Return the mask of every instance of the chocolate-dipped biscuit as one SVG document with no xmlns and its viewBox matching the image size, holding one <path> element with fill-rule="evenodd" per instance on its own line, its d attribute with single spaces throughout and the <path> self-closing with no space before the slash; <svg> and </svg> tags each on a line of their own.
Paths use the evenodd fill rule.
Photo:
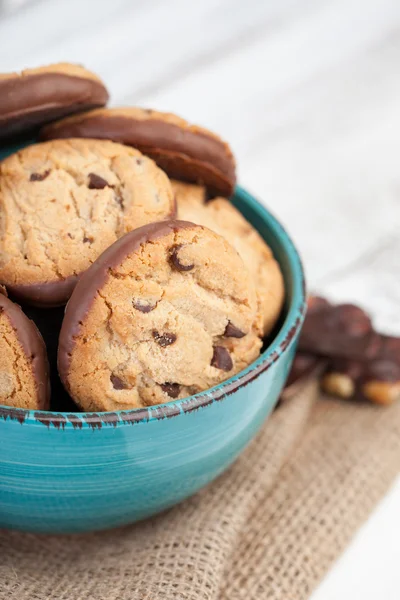
<svg viewBox="0 0 400 600">
<path fill-rule="evenodd" d="M 41 139 L 48 139 L 78 137 L 108 139 L 135 147 L 152 158 L 170 177 L 180 180 L 204 184 L 212 193 L 227 196 L 232 194 L 236 182 L 235 162 L 229 145 L 213 133 L 196 125 L 192 125 L 183 119 L 171 114 L 134 107 L 95 110 L 48 125 L 41 131 Z"/>
<path fill-rule="evenodd" d="M 0 288 L 0 404 L 13 407 L 37 410 L 48 408 L 50 399 L 49 368 L 44 342 L 36 326 L 22 311 L 19 306 L 14 303 L 4 295 L 4 291 Z"/>
<path fill-rule="evenodd" d="M 59 341 L 58 366 L 61 379 L 72 397 L 84 410 L 113 410 L 133 408 L 165 402 L 207 389 L 240 371 L 259 355 L 261 344 L 261 324 L 258 315 L 254 285 L 239 256 L 224 238 L 201 226 L 182 221 L 167 221 L 145 226 L 129 233 L 107 249 L 81 277 L 67 306 Z M 178 247 L 179 265 L 192 265 L 190 269 L 177 268 L 171 258 Z"/>
<path fill-rule="evenodd" d="M 101 80 L 94 74 L 81 66 L 67 63 L 61 63 L 33 69 L 28 69 L 18 73 L 12 73 L 0 74 L 0 141 L 24 132 L 28 132 L 52 120 L 81 111 L 105 105 L 108 99 L 108 92 Z"/>
<path fill-rule="evenodd" d="M 66 303 L 79 277 L 108 246 L 129 231 L 150 222 L 171 218 L 175 212 L 175 200 L 168 177 L 148 158 L 135 149 L 108 141 L 100 140 L 72 139 L 52 141 L 27 147 L 5 159 L 0 165 L 0 211 L 4 216 L 2 234 L 0 238 L 0 281 L 16 299 L 40 306 L 58 306 Z"/>
<path fill-rule="evenodd" d="M 226 238 L 236 249 L 253 278 L 257 293 L 259 310 L 263 320 L 263 332 L 265 336 L 271 332 L 279 317 L 283 305 L 285 292 L 283 278 L 280 268 L 270 248 L 258 232 L 233 205 L 227 199 L 219 197 L 207 202 L 204 188 L 190 184 L 179 182 L 173 179 L 172 184 L 177 202 L 178 218 L 196 223 L 207 227 Z"/>
</svg>

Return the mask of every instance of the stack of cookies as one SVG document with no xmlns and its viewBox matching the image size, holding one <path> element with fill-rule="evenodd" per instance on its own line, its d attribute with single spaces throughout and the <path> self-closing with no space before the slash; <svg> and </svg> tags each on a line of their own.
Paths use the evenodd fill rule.
<svg viewBox="0 0 400 600">
<path fill-rule="evenodd" d="M 19 142 L 21 149 L 0 162 L 0 310 L 0 404 L 31 409 L 59 408 L 58 373 L 65 390 L 80 409 L 90 411 L 129 409 L 162 403 L 203 391 L 238 373 L 258 357 L 264 340 L 278 323 L 285 292 L 280 269 L 265 241 L 230 202 L 236 179 L 234 158 L 228 145 L 214 134 L 173 115 L 140 108 L 104 108 L 109 96 L 103 82 L 83 67 L 61 64 L 0 76 L 0 137 L 3 151 Z M 54 385 L 51 398 L 49 380 Z"/>
</svg>

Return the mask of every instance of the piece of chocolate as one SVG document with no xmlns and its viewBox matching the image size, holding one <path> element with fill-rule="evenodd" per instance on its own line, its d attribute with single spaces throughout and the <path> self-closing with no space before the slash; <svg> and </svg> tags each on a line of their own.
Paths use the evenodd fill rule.
<svg viewBox="0 0 400 600">
<path fill-rule="evenodd" d="M 152 311 L 156 308 L 156 304 L 152 304 L 148 302 L 142 300 L 138 298 L 139 299 L 134 299 L 132 302 L 133 307 L 137 310 L 143 313 L 148 313 Z"/>
<path fill-rule="evenodd" d="M 379 336 L 373 330 L 371 319 L 361 308 L 351 304 L 332 305 L 323 303 L 320 298 L 313 304 L 311 302 L 311 309 L 307 315 L 303 327 L 299 342 L 299 350 L 332 358 L 339 357 L 361 360 L 367 360 L 373 358 L 379 352 L 380 342 Z"/>
<path fill-rule="evenodd" d="M 114 374 L 111 374 L 110 379 L 114 389 L 118 390 L 122 390 L 126 389 L 127 386 L 126 385 L 122 379 Z"/>
<path fill-rule="evenodd" d="M 101 109 L 89 112 L 48 125 L 41 131 L 41 139 L 47 140 L 59 138 L 82 137 L 108 139 L 135 147 L 152 159 L 172 178 L 206 185 L 211 195 L 231 196 L 236 179 L 234 158 L 228 144 L 210 131 L 190 124 L 174 115 L 133 107 Z"/>
<path fill-rule="evenodd" d="M 180 385 L 176 383 L 167 383 L 169 382 L 160 385 L 160 386 L 162 390 L 166 393 L 172 398 L 174 398 L 174 399 L 178 397 L 180 392 Z"/>
<path fill-rule="evenodd" d="M 102 82 L 94 75 L 82 67 L 68 64 L 58 64 L 40 68 L 26 70 L 21 73 L 11 73 L 0 77 L 0 140 L 10 138 L 22 133 L 29 132 L 50 121 L 82 110 L 86 110 L 106 104 L 108 97 L 108 93 Z"/>
<path fill-rule="evenodd" d="M 224 333 L 224 337 L 230 337 L 239 338 L 239 339 L 245 336 L 247 334 L 246 333 L 242 331 L 237 327 L 230 321 L 228 321 L 228 323 L 225 329 Z"/>
<path fill-rule="evenodd" d="M 89 189 L 95 189 L 99 190 L 109 186 L 109 183 L 103 178 L 95 173 L 89 173 L 88 175 L 89 183 L 88 185 Z"/>
<path fill-rule="evenodd" d="M 189 271 L 193 269 L 194 268 L 194 264 L 190 263 L 189 264 L 185 264 L 179 257 L 179 252 L 183 246 L 181 245 L 176 245 L 171 249 L 170 256 L 170 260 L 174 267 L 179 271 Z"/>
<path fill-rule="evenodd" d="M 42 181 L 46 179 L 50 173 L 50 169 L 46 169 L 43 173 L 36 173 L 38 172 L 31 173 L 30 178 L 30 180 L 31 182 Z"/>
<path fill-rule="evenodd" d="M 157 343 L 159 345 L 162 347 L 166 347 L 172 344 L 176 341 L 177 337 L 174 333 L 167 332 L 160 334 L 157 330 L 153 330 L 152 333 L 154 339 Z"/>
<path fill-rule="evenodd" d="M 224 371 L 230 371 L 233 367 L 233 363 L 229 351 L 225 347 L 221 346 L 214 346 L 212 359 L 210 364 L 215 367 Z"/>
</svg>

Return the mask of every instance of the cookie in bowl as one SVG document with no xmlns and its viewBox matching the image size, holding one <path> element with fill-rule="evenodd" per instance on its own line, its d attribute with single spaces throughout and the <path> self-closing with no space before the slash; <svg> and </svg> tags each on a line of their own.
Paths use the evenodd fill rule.
<svg viewBox="0 0 400 600">
<path fill-rule="evenodd" d="M 207 202 L 208 196 L 204 187 L 173 180 L 172 184 L 177 203 L 178 218 L 194 222 L 209 228 L 226 238 L 236 249 L 253 278 L 257 293 L 259 308 L 263 321 L 263 334 L 268 335 L 275 325 L 282 309 L 284 298 L 284 285 L 281 270 L 268 245 L 257 231 L 233 205 L 228 199 L 218 197 Z"/>
<path fill-rule="evenodd" d="M 31 131 L 51 121 L 76 112 L 106 105 L 109 96 L 106 88 L 102 81 L 92 72 L 79 65 L 67 63 L 59 63 L 51 65 L 26 70 L 19 72 L 0 74 L 0 140 L 9 139 L 16 135 Z"/>
<path fill-rule="evenodd" d="M 148 223 L 173 217 L 175 210 L 175 200 L 168 177 L 148 158 L 135 149 L 108 141 L 80 139 L 54 141 L 29 146 L 10 156 L 0 163 L 0 282 L 17 298 L 38 306 L 58 306 L 67 301 L 79 277 L 104 250 L 127 232 Z"/>
<path fill-rule="evenodd" d="M 59 340 L 58 363 L 60 377 L 71 396 L 80 407 L 87 411 L 112 411 L 154 405 L 189 396 L 212 387 L 242 370 L 259 356 L 261 345 L 261 327 L 253 281 L 236 251 L 223 237 L 201 226 L 182 221 L 167 221 L 145 226 L 126 235 L 104 252 L 80 279 L 67 306 Z"/>
<path fill-rule="evenodd" d="M 233 192 L 236 181 L 236 170 L 235 161 L 229 145 L 214 133 L 204 128 L 189 123 L 185 120 L 173 114 L 135 107 L 111 108 L 94 110 L 50 124 L 41 130 L 41 139 L 46 140 L 58 138 L 78 137 L 107 139 L 133 146 L 152 158 L 170 177 L 185 181 L 204 184 L 211 193 L 230 196 Z"/>
<path fill-rule="evenodd" d="M 0 288 L 0 404 L 11 407 L 35 410 L 48 410 L 50 398 L 49 369 L 45 346 L 42 338 L 34 323 L 25 315 L 19 306 L 6 297 L 4 288 Z"/>
</svg>

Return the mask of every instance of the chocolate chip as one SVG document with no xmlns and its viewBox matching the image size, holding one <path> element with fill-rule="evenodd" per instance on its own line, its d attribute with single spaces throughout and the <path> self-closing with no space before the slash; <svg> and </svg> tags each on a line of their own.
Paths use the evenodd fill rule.
<svg viewBox="0 0 400 600">
<path fill-rule="evenodd" d="M 152 335 L 155 341 L 162 347 L 166 347 L 172 344 L 176 341 L 177 337 L 175 334 L 167 332 L 162 334 L 160 334 L 157 330 L 153 330 Z"/>
<path fill-rule="evenodd" d="M 88 175 L 89 183 L 88 185 L 89 189 L 95 189 L 99 190 L 104 189 L 104 188 L 109 186 L 109 184 L 105 179 L 98 175 L 94 173 L 89 173 Z"/>
<path fill-rule="evenodd" d="M 228 323 L 226 327 L 223 335 L 226 337 L 241 338 L 243 337 L 247 334 L 238 328 L 230 321 L 228 321 Z"/>
<path fill-rule="evenodd" d="M 30 175 L 30 180 L 31 182 L 42 181 L 47 178 L 51 171 L 49 169 L 41 173 L 39 173 L 35 172 Z"/>
<path fill-rule="evenodd" d="M 136 164 L 140 166 L 141 165 L 143 164 L 143 159 L 139 158 L 136 158 Z"/>
<path fill-rule="evenodd" d="M 167 382 L 165 383 L 160 385 L 161 389 L 172 398 L 176 398 L 179 396 L 180 390 L 180 385 L 176 383 L 171 383 Z"/>
<path fill-rule="evenodd" d="M 142 300 L 138 299 L 134 299 L 132 302 L 133 307 L 137 310 L 143 313 L 148 313 L 155 309 L 156 308 L 156 304 L 147 303 Z"/>
<path fill-rule="evenodd" d="M 74 239 L 73 235 L 72 234 L 68 232 L 67 234 L 70 239 Z"/>
<path fill-rule="evenodd" d="M 189 271 L 193 269 L 194 268 L 194 264 L 185 264 L 181 262 L 178 256 L 178 251 L 183 247 L 182 243 L 171 248 L 170 253 L 170 260 L 173 265 L 177 270 L 182 271 Z"/>
<path fill-rule="evenodd" d="M 122 379 L 117 376 L 111 373 L 110 380 L 115 390 L 122 390 L 127 388 L 126 384 L 122 381 Z"/>
<path fill-rule="evenodd" d="M 83 243 L 91 243 L 95 240 L 91 237 L 84 236 L 83 239 Z"/>
<path fill-rule="evenodd" d="M 224 347 L 220 346 L 215 346 L 213 350 L 213 356 L 211 361 L 211 365 L 215 367 L 224 371 L 229 371 L 233 368 L 233 363 L 230 355 L 228 350 Z"/>
</svg>

